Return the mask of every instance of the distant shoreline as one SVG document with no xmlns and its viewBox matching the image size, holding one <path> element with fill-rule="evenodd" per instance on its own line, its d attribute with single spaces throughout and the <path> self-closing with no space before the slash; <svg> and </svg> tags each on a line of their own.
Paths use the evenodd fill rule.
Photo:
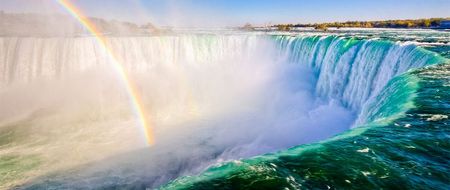
<svg viewBox="0 0 450 190">
<path fill-rule="evenodd" d="M 418 19 L 396 20 L 371 21 L 358 21 L 336 22 L 325 23 L 303 24 L 280 24 L 270 26 L 275 27 L 281 31 L 287 31 L 293 28 L 304 28 L 308 27 L 310 28 L 314 28 L 318 30 L 328 30 L 328 28 L 338 28 L 336 29 L 345 28 L 375 28 L 398 29 L 450 29 L 450 16 L 445 18 L 436 18 Z M 250 26 L 247 23 L 246 27 Z"/>
</svg>

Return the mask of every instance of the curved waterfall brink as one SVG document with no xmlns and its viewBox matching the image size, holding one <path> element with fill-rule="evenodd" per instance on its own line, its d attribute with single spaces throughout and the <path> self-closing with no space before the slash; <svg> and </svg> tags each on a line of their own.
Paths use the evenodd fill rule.
<svg viewBox="0 0 450 190">
<path fill-rule="evenodd" d="M 378 96 L 385 88 L 391 79 L 412 69 L 444 62 L 446 60 L 435 53 L 427 51 L 412 44 L 397 44 L 388 41 L 366 40 L 358 40 L 351 38 L 342 38 L 330 36 L 300 37 L 280 36 L 276 36 L 275 39 L 279 44 L 280 53 L 287 53 L 290 61 L 294 63 L 305 64 L 314 69 L 317 80 L 315 91 L 318 96 L 339 100 L 346 106 L 357 111 L 363 110 L 356 124 L 358 125 L 366 123 L 368 115 L 371 111 L 373 105 L 382 103 L 377 98 L 386 99 Z M 371 117 L 369 121 L 373 121 L 376 118 Z M 383 94 L 388 96 L 391 94 Z"/>
<path fill-rule="evenodd" d="M 381 92 L 388 82 L 394 77 L 404 73 L 410 69 L 443 62 L 444 58 L 411 44 L 396 44 L 392 42 L 375 40 L 360 40 L 330 36 L 297 37 L 283 36 L 273 36 L 275 48 L 279 51 L 277 57 L 271 54 L 270 61 L 286 59 L 287 62 L 307 65 L 314 70 L 316 83 L 315 88 L 316 95 L 328 99 L 335 99 L 357 112 Z M 119 62 L 124 64 L 131 73 L 144 73 L 153 67 L 161 65 L 202 65 L 216 63 L 224 60 L 235 61 L 244 57 L 250 58 L 252 53 L 261 53 L 254 50 L 260 47 L 264 47 L 266 52 L 270 42 L 265 36 L 235 36 L 191 35 L 193 36 L 151 37 L 126 37 L 108 38 L 107 42 L 116 52 L 120 52 L 118 56 Z M 85 37 L 83 38 L 0 38 L 2 60 L 0 84 L 24 81 L 32 81 L 36 78 L 45 77 L 52 78 L 67 74 L 88 70 L 100 65 L 107 67 L 108 63 L 108 58 L 98 45 L 93 38 Z M 360 118 L 359 125 L 366 121 Z M 22 56 L 26 54 L 32 56 Z"/>
<path fill-rule="evenodd" d="M 325 188 L 332 184 L 337 188 L 345 188 L 354 181 L 364 182 L 365 187 L 397 186 L 410 187 L 416 174 L 403 175 L 403 169 L 424 168 L 421 172 L 430 176 L 429 187 L 440 187 L 446 180 L 434 173 L 443 161 L 430 159 L 445 157 L 445 152 L 424 153 L 431 149 L 428 144 L 439 143 L 447 147 L 446 136 L 450 133 L 437 129 L 448 124 L 442 119 L 449 114 L 448 64 L 439 64 L 449 61 L 437 54 L 411 44 L 330 36 L 200 35 L 141 37 L 109 37 L 105 40 L 108 47 L 119 53 L 115 57 L 123 64 L 142 99 L 144 111 L 151 119 L 155 128 L 155 147 L 144 147 L 135 119 L 129 109 L 129 101 L 110 66 L 110 59 L 92 37 L 54 38 L 30 38 L 0 37 L 0 129 L 16 135 L 0 142 L 0 149 L 9 157 L 18 156 L 35 164 L 31 167 L 41 169 L 33 173 L 22 172 L 34 180 L 13 182 L 24 188 L 37 189 L 51 186 L 57 188 L 130 188 L 157 187 L 176 179 L 162 188 L 189 189 L 220 186 L 233 189 L 236 181 L 240 184 L 262 184 L 261 188 L 274 187 L 299 188 L 303 186 Z M 437 128 L 422 131 L 431 121 Z M 400 154 L 412 161 L 407 163 L 399 157 Z M 198 177 L 180 177 L 199 173 Z"/>
<path fill-rule="evenodd" d="M 448 163 L 450 147 L 448 143 L 449 128 L 448 123 L 450 92 L 449 83 L 450 65 L 448 60 L 436 54 L 410 44 L 398 44 L 384 41 L 360 40 L 331 37 L 298 37 L 276 36 L 281 52 L 288 55 L 292 63 L 306 63 L 314 69 L 317 79 L 315 91 L 320 96 L 339 100 L 353 110 L 360 110 L 355 126 L 361 126 L 342 134 L 318 143 L 302 145 L 286 150 L 245 159 L 215 165 L 197 176 L 183 177 L 173 181 L 162 187 L 162 189 L 194 189 L 210 187 L 239 188 L 239 184 L 252 184 L 251 188 L 323 189 L 370 188 L 401 188 L 424 189 L 428 188 L 447 189 L 448 170 L 444 169 Z"/>
<path fill-rule="evenodd" d="M 254 36 L 225 36 L 203 35 L 194 35 L 190 36 L 168 36 L 146 37 L 112 37 L 106 38 L 107 45 L 117 52 L 118 61 L 126 66 L 129 72 L 145 72 L 152 67 L 160 65 L 178 64 L 189 65 L 195 64 L 199 65 L 216 63 L 220 60 L 243 58 L 248 57 L 249 53 L 254 52 L 259 47 L 265 48 L 263 43 L 267 43 Z M 1 84 L 22 81 L 33 81 L 35 78 L 44 77 L 54 78 L 63 75 L 92 69 L 98 66 L 108 66 L 108 57 L 102 48 L 97 43 L 93 37 L 55 38 L 43 38 L 1 37 L 0 42 L 1 60 L 3 60 L 0 69 L 2 73 L 0 80 Z"/>
</svg>

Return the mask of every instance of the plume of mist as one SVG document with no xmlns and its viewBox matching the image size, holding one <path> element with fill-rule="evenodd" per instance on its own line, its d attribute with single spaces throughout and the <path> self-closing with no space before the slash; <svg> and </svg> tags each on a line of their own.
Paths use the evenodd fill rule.
<svg viewBox="0 0 450 190">
<path fill-rule="evenodd" d="M 352 113 L 333 101 L 317 99 L 314 93 L 315 77 L 310 69 L 300 64 L 286 63 L 285 57 L 278 55 L 275 44 L 265 38 L 254 36 L 172 36 L 148 37 L 147 29 L 133 23 L 107 19 L 128 20 L 127 16 L 107 15 L 115 13 L 92 12 L 88 9 L 83 9 L 87 16 L 106 18 L 90 18 L 91 22 L 107 36 L 107 42 L 119 63 L 123 64 L 141 98 L 141 102 L 155 134 L 156 144 L 150 148 L 146 146 L 143 132 L 123 85 L 113 69 L 109 58 L 84 27 L 52 1 L 39 1 L 33 2 L 20 0 L 16 2 L 0 2 L 9 12 L 0 15 L 2 31 L 0 54 L 5 62 L 0 68 L 0 131 L 12 135 L 1 149 L 1 155 L 37 155 L 41 161 L 37 170 L 27 173 L 27 181 L 17 180 L 14 184 L 41 185 L 46 186 L 50 179 L 65 188 L 78 187 L 99 188 L 119 182 L 109 180 L 108 176 L 114 175 L 127 183 L 144 184 L 150 187 L 155 187 L 181 175 L 196 173 L 215 163 L 253 156 L 323 139 L 345 130 L 350 126 L 354 118 Z M 218 18 L 221 22 L 204 17 L 213 11 L 190 12 L 174 1 L 170 1 L 168 17 L 161 22 L 177 27 L 190 26 L 214 26 L 227 24 L 226 18 Z M 139 13 L 133 21 L 145 23 L 152 19 L 151 14 L 141 8 L 141 1 L 130 1 L 127 8 Z M 31 3 L 21 9 L 16 9 L 18 4 Z M 146 37 L 129 37 L 138 34 Z"/>
<path fill-rule="evenodd" d="M 257 155 L 323 139 L 348 129 L 354 118 L 353 114 L 336 103 L 316 98 L 314 92 L 315 76 L 309 68 L 300 64 L 287 63 L 284 57 L 277 54 L 271 41 L 257 36 L 187 36 L 150 37 L 114 37 L 108 39 L 120 63 L 125 65 L 136 88 L 142 98 L 141 102 L 154 130 L 156 143 L 153 147 L 145 148 L 142 130 L 138 124 L 138 119 L 130 108 L 129 100 L 117 76 L 102 53 L 91 38 L 59 39 L 30 39 L 26 41 L 5 40 L 9 43 L 19 43 L 21 48 L 13 50 L 20 52 L 3 54 L 9 56 L 24 53 L 48 55 L 42 59 L 33 56 L 26 59 L 9 59 L 20 68 L 33 70 L 35 62 L 46 60 L 41 65 L 48 74 L 31 78 L 22 70 L 9 70 L 9 84 L 3 84 L 0 93 L 0 129 L 20 131 L 24 134 L 13 141 L 22 145 L 4 150 L 7 152 L 26 155 L 32 153 L 43 157 L 42 169 L 34 176 L 44 176 L 44 184 L 48 173 L 59 171 L 64 178 L 56 178 L 52 175 L 53 180 L 62 180 L 61 184 L 71 184 L 77 186 L 88 178 L 93 180 L 87 186 L 112 182 L 103 177 L 113 174 L 129 181 L 137 180 L 149 186 L 155 186 L 184 174 L 191 174 L 202 170 L 213 163 Z M 80 173 L 71 177 L 65 170 L 78 168 Z M 61 65 L 60 70 L 50 70 L 54 64 Z M 40 48 L 32 48 L 40 43 L 45 45 Z M 97 175 L 103 172 L 110 174 Z"/>
<path fill-rule="evenodd" d="M 67 36 L 79 36 L 90 35 L 86 28 L 78 21 L 65 9 L 55 1 L 51 0 L 39 0 L 35 1 L 25 0 L 17 1 L 0 1 L 0 26 L 2 29 L 0 32 L 0 36 L 44 36 L 48 37 Z M 92 7 L 86 6 L 86 3 L 80 3 L 74 0 L 72 3 L 78 8 L 83 15 L 78 16 L 87 17 L 94 26 L 104 35 L 149 35 L 159 31 L 157 27 L 153 24 L 152 16 L 141 5 L 140 1 L 129 1 L 125 4 L 120 6 L 111 1 L 103 2 L 103 8 L 93 11 Z M 128 12 L 133 12 L 132 16 Z M 94 1 L 92 4 L 97 5 Z"/>
</svg>

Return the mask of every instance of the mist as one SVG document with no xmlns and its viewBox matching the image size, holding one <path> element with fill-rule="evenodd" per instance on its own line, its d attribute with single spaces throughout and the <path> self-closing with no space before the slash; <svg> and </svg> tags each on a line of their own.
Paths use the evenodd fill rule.
<svg viewBox="0 0 450 190">
<path fill-rule="evenodd" d="M 409 42 L 393 42 L 419 34 L 402 30 L 391 33 L 386 30 L 363 30 L 353 33 L 348 30 L 334 29 L 328 32 L 313 29 L 284 31 L 247 30 L 235 28 L 246 23 L 259 26 L 288 22 L 303 23 L 361 19 L 370 20 L 398 16 L 410 19 L 410 10 L 421 10 L 425 16 L 447 14 L 447 9 L 435 1 L 424 6 L 394 2 L 403 6 L 382 5 L 371 2 L 353 3 L 366 14 L 348 11 L 348 6 L 335 6 L 334 2 L 313 4 L 305 1 L 287 1 L 274 3 L 270 1 L 201 1 L 105 0 L 101 1 L 83 0 L 71 1 L 77 8 L 81 17 L 87 17 L 96 30 L 96 35 L 54 0 L 0 0 L 0 164 L 6 164 L 0 171 L 5 177 L 0 179 L 0 188 L 29 189 L 137 189 L 156 188 L 180 177 L 200 174 L 209 168 L 231 162 L 239 164 L 242 160 L 324 140 L 386 115 L 381 114 L 384 104 L 379 104 L 379 95 L 390 94 L 384 89 L 392 79 L 412 69 L 439 62 L 434 53 L 417 47 Z M 131 99 L 136 98 L 149 125 L 143 126 Z M 417 40 L 445 39 L 437 31 L 430 32 Z M 154 135 L 154 144 L 149 145 L 145 131 L 150 129 Z M 393 106 L 392 111 L 400 117 L 406 109 Z M 359 149 L 355 146 L 356 153 L 368 153 L 369 148 Z M 130 97 L 129 85 L 139 97 Z M 123 67 L 127 80 L 118 71 L 117 67 Z M 366 7 L 371 7 L 372 13 L 367 12 Z"/>
<path fill-rule="evenodd" d="M 124 64 L 142 99 L 142 104 L 155 134 L 155 145 L 147 147 L 145 138 L 122 85 L 109 60 L 93 38 L 34 38 L 26 40 L 2 39 L 2 44 L 16 44 L 7 46 L 14 49 L 15 53 L 3 53 L 8 61 L 1 69 L 5 73 L 0 94 L 0 129 L 15 131 L 19 136 L 11 142 L 21 142 L 21 146 L 2 149 L 10 153 L 39 155 L 43 162 L 40 170 L 31 175 L 39 178 L 29 181 L 30 185 L 51 179 L 60 180 L 62 184 L 80 186 L 87 179 L 95 180 L 86 187 L 108 182 L 107 176 L 116 175 L 121 179 L 136 178 L 146 185 L 154 187 L 184 174 L 194 174 L 203 170 L 212 164 L 254 156 L 324 139 L 346 130 L 350 127 L 355 117 L 352 111 L 346 109 L 336 101 L 320 98 L 315 95 L 316 76 L 312 70 L 303 64 L 288 62 L 287 55 L 279 54 L 273 41 L 261 36 L 250 36 L 183 35 L 162 37 L 110 37 L 107 42 L 117 53 L 118 61 Z M 45 56 L 14 59 L 10 57 L 24 52 Z M 92 178 L 99 172 L 109 173 L 101 177 Z M 125 47 L 129 51 L 117 51 Z"/>
</svg>

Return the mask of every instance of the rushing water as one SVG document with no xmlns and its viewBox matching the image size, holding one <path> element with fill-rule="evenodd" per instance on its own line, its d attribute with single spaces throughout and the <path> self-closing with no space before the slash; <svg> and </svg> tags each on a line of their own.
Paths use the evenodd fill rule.
<svg viewBox="0 0 450 190">
<path fill-rule="evenodd" d="M 144 107 L 152 119 L 155 130 L 156 144 L 152 147 L 145 147 L 136 119 L 129 110 L 128 101 L 114 74 L 108 66 L 109 59 L 92 38 L 25 38 L 5 37 L 0 39 L 0 59 L 4 60 L 0 66 L 0 101 L 2 105 L 0 109 L 0 173 L 6 174 L 0 181 L 7 188 L 15 187 L 28 189 L 115 188 L 211 189 L 216 188 L 230 189 L 249 188 L 257 189 L 338 188 L 384 188 L 448 189 L 450 152 L 448 122 L 450 111 L 450 84 L 446 42 L 450 37 L 447 32 L 395 31 L 413 39 L 401 40 L 389 36 L 389 32 L 349 31 L 345 33 L 313 34 L 299 32 L 288 34 L 187 34 L 151 37 L 109 37 L 107 42 L 130 73 L 143 99 Z M 439 41 L 425 42 L 421 39 L 438 36 Z"/>
</svg>

